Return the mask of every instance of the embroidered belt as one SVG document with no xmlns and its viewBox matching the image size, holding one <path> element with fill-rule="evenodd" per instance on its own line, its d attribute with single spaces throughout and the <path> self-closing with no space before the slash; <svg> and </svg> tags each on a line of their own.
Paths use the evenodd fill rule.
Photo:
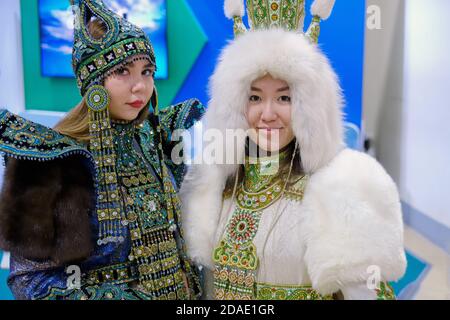
<svg viewBox="0 0 450 320">
<path fill-rule="evenodd" d="M 109 266 L 103 268 L 92 270 L 84 274 L 84 280 L 86 284 L 90 285 L 94 285 L 104 283 L 108 283 L 119 284 L 126 283 L 138 280 L 139 274 L 137 265 L 133 263 L 128 262 L 125 263 Z"/>
<path fill-rule="evenodd" d="M 318 293 L 310 286 L 302 285 L 304 286 L 293 286 L 277 285 L 261 283 L 256 283 L 256 289 L 257 293 L 256 296 L 256 300 L 332 300 L 334 299 L 333 295 L 322 296 Z"/>
</svg>

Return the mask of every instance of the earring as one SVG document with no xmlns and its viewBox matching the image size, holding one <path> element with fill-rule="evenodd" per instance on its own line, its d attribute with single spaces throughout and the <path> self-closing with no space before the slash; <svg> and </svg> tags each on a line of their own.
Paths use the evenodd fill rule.
<svg viewBox="0 0 450 320">
<path fill-rule="evenodd" d="M 153 108 L 154 112 L 154 113 L 157 117 L 159 112 L 158 103 L 158 95 L 156 87 L 154 87 L 153 93 L 151 99 L 151 104 Z"/>
<path fill-rule="evenodd" d="M 90 110 L 90 111 L 97 112 L 101 112 L 105 110 L 106 109 L 110 102 L 110 97 L 108 91 L 103 86 L 97 85 L 92 85 L 87 91 L 85 97 L 86 95 L 86 103 Z"/>
<path fill-rule="evenodd" d="M 93 85 L 87 91 L 85 95 L 85 100 L 88 107 L 89 121 L 90 144 L 89 148 L 99 172 L 98 183 L 97 187 L 99 196 L 98 203 L 96 210 L 99 223 L 98 245 L 104 245 L 111 242 L 124 242 L 124 236 L 121 223 L 123 214 L 119 197 L 118 177 L 116 171 L 116 155 L 114 147 L 109 111 L 110 97 L 107 90 L 103 86 L 97 85 Z"/>
</svg>

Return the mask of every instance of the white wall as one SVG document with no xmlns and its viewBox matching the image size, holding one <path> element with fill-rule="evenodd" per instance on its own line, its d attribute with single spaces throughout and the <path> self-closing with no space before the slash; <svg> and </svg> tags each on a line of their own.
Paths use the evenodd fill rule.
<svg viewBox="0 0 450 320">
<path fill-rule="evenodd" d="M 401 193 L 405 201 L 409 203 L 420 211 L 425 212 L 431 217 L 450 227 L 450 37 L 448 23 L 448 15 L 450 11 L 450 0 L 407 0 L 406 4 L 404 84 L 404 106 L 402 114 L 403 124 L 402 136 L 403 146 L 401 150 L 402 165 L 401 180 Z"/>
<path fill-rule="evenodd" d="M 376 156 L 398 184 L 402 200 L 434 220 L 450 228 L 450 52 L 450 37 L 448 25 L 445 21 L 450 11 L 450 0 L 368 0 L 367 5 L 380 5 L 382 17 L 382 30 L 366 31 L 366 52 L 364 94 L 364 116 L 367 134 L 375 140 Z"/>
<path fill-rule="evenodd" d="M 1 20 L 0 37 L 0 101 L 0 108 L 6 107 L 13 112 L 18 113 L 25 110 L 24 85 L 23 80 L 23 68 L 21 30 L 20 0 L 1 0 L 0 3 Z"/>
<path fill-rule="evenodd" d="M 404 0 L 366 0 L 366 6 L 377 5 L 380 9 L 381 17 L 381 29 L 370 30 L 366 29 L 365 38 L 364 90 L 363 101 L 363 114 L 364 128 L 368 137 L 374 140 L 374 153 L 397 183 L 399 181 L 400 171 L 399 151 L 401 143 L 401 117 L 403 86 L 403 62 L 404 56 L 403 52 L 404 26 Z"/>
</svg>

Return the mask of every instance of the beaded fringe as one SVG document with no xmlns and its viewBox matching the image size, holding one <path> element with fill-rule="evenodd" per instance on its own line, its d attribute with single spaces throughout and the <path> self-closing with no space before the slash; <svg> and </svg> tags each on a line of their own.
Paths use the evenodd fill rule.
<svg viewBox="0 0 450 320">
<path fill-rule="evenodd" d="M 98 198 L 96 211 L 99 223 L 99 234 L 98 245 L 107 244 L 111 242 L 124 242 L 124 235 L 121 224 L 122 214 L 116 169 L 116 155 L 114 147 L 108 108 L 106 108 L 101 111 L 96 111 L 89 109 L 89 127 L 91 138 L 90 148 L 95 160 L 95 164 L 99 170 L 98 182 Z"/>
</svg>

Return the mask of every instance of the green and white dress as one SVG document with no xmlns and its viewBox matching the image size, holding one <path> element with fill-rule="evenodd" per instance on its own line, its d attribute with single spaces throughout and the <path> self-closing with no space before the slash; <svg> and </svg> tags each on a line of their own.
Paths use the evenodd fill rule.
<svg viewBox="0 0 450 320">
<path fill-rule="evenodd" d="M 292 148 L 272 157 L 260 158 L 246 158 L 244 167 L 244 177 L 238 186 L 234 197 L 228 192 L 224 194 L 222 211 L 215 237 L 216 245 L 213 252 L 214 270 L 207 274 L 207 298 L 231 300 L 327 300 L 343 298 L 348 299 L 391 299 L 395 298 L 391 287 L 383 282 L 377 289 L 369 290 L 365 282 L 357 283 L 344 287 L 334 294 L 321 295 L 313 289 L 304 259 L 305 249 L 303 237 L 303 213 L 301 207 L 305 189 L 308 184 L 309 175 L 290 172 Z"/>
</svg>

